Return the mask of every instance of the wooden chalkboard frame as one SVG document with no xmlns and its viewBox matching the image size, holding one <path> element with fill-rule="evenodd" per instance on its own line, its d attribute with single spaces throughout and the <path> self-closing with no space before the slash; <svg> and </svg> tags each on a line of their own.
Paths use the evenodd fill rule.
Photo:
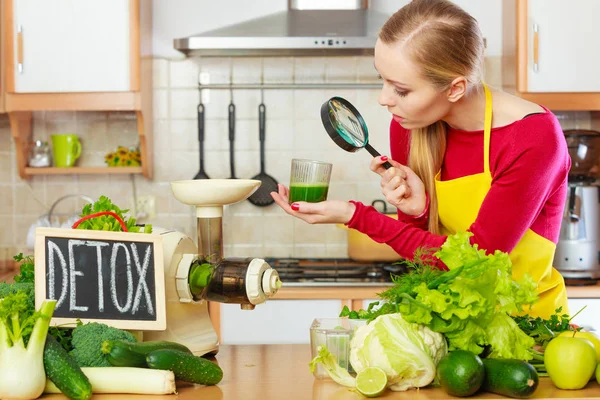
<svg viewBox="0 0 600 400">
<path fill-rule="evenodd" d="M 75 327 L 78 319 L 83 323 L 98 322 L 121 329 L 138 330 L 166 330 L 165 282 L 163 258 L 163 237 L 159 235 L 135 233 L 53 228 L 40 227 L 35 230 L 35 304 L 37 310 L 46 298 L 46 237 L 53 237 L 69 239 L 87 240 L 85 239 L 100 241 L 104 240 L 125 243 L 131 242 L 142 243 L 152 243 L 154 250 L 154 271 L 156 314 L 156 320 L 112 319 L 74 318 L 52 317 L 50 325 L 54 326 Z"/>
</svg>

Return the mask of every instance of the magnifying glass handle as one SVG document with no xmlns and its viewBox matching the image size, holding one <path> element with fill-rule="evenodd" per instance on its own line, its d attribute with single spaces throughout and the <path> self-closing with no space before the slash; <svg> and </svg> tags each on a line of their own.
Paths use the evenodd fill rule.
<svg viewBox="0 0 600 400">
<path fill-rule="evenodd" d="M 377 151 L 369 144 L 367 143 L 364 147 L 373 157 L 378 157 L 382 155 Z M 391 168 L 393 166 L 388 162 L 387 161 L 383 163 L 382 166 L 387 169 Z"/>
</svg>

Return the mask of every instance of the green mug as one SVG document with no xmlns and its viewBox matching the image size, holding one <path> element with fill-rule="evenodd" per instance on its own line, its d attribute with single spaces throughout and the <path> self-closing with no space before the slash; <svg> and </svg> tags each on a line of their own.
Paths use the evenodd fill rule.
<svg viewBox="0 0 600 400">
<path fill-rule="evenodd" d="M 72 167 L 81 154 L 81 144 L 76 134 L 59 134 L 51 136 L 53 148 L 54 165 L 57 167 Z"/>
</svg>

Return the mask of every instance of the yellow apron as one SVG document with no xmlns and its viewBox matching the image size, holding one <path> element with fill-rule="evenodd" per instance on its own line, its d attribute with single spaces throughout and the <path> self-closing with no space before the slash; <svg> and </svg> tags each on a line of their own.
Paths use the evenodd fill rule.
<svg viewBox="0 0 600 400">
<path fill-rule="evenodd" d="M 453 234 L 459 231 L 467 231 L 474 222 L 477 216 L 483 201 L 491 186 L 492 178 L 489 165 L 489 154 L 492 119 L 492 98 L 490 90 L 484 85 L 486 99 L 484 133 L 484 172 L 477 174 L 471 175 L 447 181 L 441 181 L 440 172 L 436 175 L 435 181 L 441 231 L 445 235 Z M 555 243 L 528 229 L 509 255 L 513 266 L 513 279 L 520 280 L 526 272 L 531 275 L 534 280 L 538 285 L 539 301 L 524 311 L 533 316 L 547 318 L 554 313 L 556 308 L 562 306 L 562 311 L 568 313 L 567 296 L 563 278 L 552 266 L 555 249 Z M 486 249 L 492 251 L 495 249 Z"/>
</svg>

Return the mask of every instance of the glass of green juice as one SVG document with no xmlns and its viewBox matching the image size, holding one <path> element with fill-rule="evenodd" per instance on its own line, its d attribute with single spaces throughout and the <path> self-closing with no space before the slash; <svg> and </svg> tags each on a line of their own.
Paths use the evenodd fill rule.
<svg viewBox="0 0 600 400">
<path fill-rule="evenodd" d="M 332 168 L 332 164 L 320 161 L 301 159 L 292 159 L 289 192 L 289 204 L 297 201 L 314 202 L 326 201 L 327 197 Z"/>
</svg>

